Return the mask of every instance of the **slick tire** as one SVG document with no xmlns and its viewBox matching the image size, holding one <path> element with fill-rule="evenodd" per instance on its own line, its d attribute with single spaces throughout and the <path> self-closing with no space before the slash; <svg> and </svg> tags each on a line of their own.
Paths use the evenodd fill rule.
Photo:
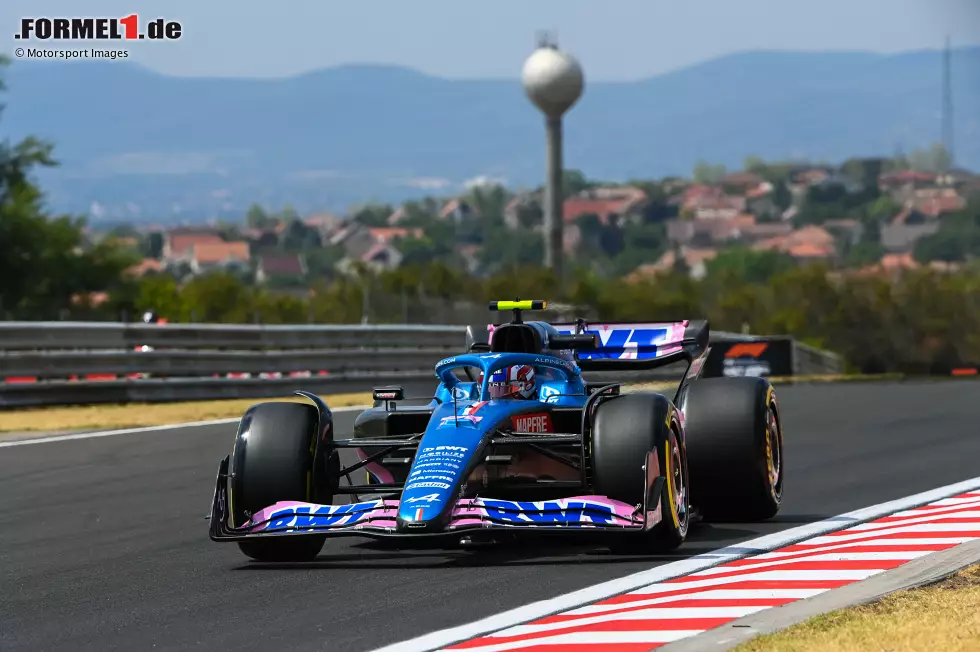
<svg viewBox="0 0 980 652">
<path fill-rule="evenodd" d="M 630 393 L 604 400 L 597 408 L 592 430 L 591 447 L 591 463 L 595 493 L 632 505 L 643 505 L 646 488 L 646 476 L 643 469 L 649 452 L 656 449 L 660 469 L 667 479 L 660 495 L 662 521 L 649 531 L 624 533 L 609 542 L 613 553 L 636 554 L 650 554 L 674 550 L 686 539 L 689 523 L 686 456 L 671 406 L 665 397 L 655 394 Z"/>
<path fill-rule="evenodd" d="M 681 404 L 685 415 L 685 426 L 691 484 L 691 501 L 707 520 L 736 522 L 765 520 L 777 514 L 782 499 L 784 478 L 783 449 L 783 431 L 773 387 L 766 379 L 759 377 L 698 379 L 691 383 Z"/>
<path fill-rule="evenodd" d="M 312 405 L 284 402 L 268 402 L 251 406 L 243 416 L 231 458 L 230 502 L 235 527 L 248 521 L 248 515 L 279 501 L 312 501 L 310 477 L 313 469 L 313 444 L 318 424 L 318 411 Z M 261 562 L 297 562 L 315 559 L 323 547 L 326 535 L 288 535 L 239 542 L 240 549 L 248 557 Z"/>
</svg>

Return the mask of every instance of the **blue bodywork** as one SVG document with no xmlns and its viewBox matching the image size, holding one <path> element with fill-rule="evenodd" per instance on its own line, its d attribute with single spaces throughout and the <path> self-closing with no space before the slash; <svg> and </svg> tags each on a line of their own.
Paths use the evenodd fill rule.
<svg viewBox="0 0 980 652">
<path fill-rule="evenodd" d="M 441 360 L 434 368 L 441 381 L 433 402 L 434 410 L 421 440 L 402 493 L 398 516 L 404 522 L 423 522 L 444 517 L 453 507 L 460 483 L 481 460 L 480 454 L 500 423 L 518 414 L 541 412 L 542 405 L 582 407 L 588 397 L 578 367 L 573 363 L 558 357 L 536 354 L 485 353 L 460 355 Z M 539 402 L 510 398 L 484 401 L 490 376 L 495 370 L 516 365 L 532 365 L 538 375 L 551 374 L 555 379 L 539 383 Z M 452 371 L 462 367 L 478 368 L 483 372 L 483 383 L 463 382 Z"/>
</svg>

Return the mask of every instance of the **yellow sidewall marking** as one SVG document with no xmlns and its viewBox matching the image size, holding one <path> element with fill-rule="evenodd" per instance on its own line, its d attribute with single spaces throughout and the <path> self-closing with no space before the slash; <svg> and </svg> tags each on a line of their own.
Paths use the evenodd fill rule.
<svg viewBox="0 0 980 652">
<path fill-rule="evenodd" d="M 679 528 L 679 521 L 674 496 L 671 467 L 672 459 L 672 448 L 668 437 L 665 450 L 665 468 L 666 484 L 672 521 L 675 528 Z"/>
</svg>

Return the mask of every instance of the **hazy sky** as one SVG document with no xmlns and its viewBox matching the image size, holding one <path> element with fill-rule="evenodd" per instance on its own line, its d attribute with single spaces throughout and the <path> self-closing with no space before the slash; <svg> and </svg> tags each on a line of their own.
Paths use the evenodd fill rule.
<svg viewBox="0 0 980 652">
<path fill-rule="evenodd" d="M 492 0 L 290 0 L 278 3 L 265 0 L 84 0 L 2 0 L 0 16 L 0 52 L 14 52 L 13 33 L 22 16 L 73 17 L 78 16 L 121 17 L 132 13 L 181 21 L 185 31 L 181 41 L 127 44 L 132 59 L 164 73 L 186 76 L 287 76 L 318 68 L 353 62 L 396 63 L 447 77 L 516 77 L 527 54 L 533 49 L 536 30 L 555 30 L 561 47 L 579 57 L 590 80 L 630 79 L 655 74 L 732 52 L 759 49 L 900 51 L 941 47 L 947 33 L 956 45 L 980 45 L 980 0 Z"/>
</svg>

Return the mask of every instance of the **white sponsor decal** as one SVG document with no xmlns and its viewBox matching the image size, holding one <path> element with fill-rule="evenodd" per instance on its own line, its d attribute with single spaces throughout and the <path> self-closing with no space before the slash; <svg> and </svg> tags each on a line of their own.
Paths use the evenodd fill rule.
<svg viewBox="0 0 980 652">
<path fill-rule="evenodd" d="M 552 428 L 549 415 L 543 413 L 541 414 L 523 415 L 513 417 L 513 422 L 514 430 L 518 432 L 535 433 L 545 433 L 552 432 Z"/>
<path fill-rule="evenodd" d="M 405 487 L 406 490 L 410 489 L 421 488 L 429 488 L 446 489 L 450 488 L 450 484 L 446 483 L 438 482 L 413 482 Z"/>
<path fill-rule="evenodd" d="M 419 496 L 410 498 L 406 500 L 407 503 L 426 502 L 434 502 L 439 500 L 439 494 L 434 493 L 423 496 Z"/>
</svg>

